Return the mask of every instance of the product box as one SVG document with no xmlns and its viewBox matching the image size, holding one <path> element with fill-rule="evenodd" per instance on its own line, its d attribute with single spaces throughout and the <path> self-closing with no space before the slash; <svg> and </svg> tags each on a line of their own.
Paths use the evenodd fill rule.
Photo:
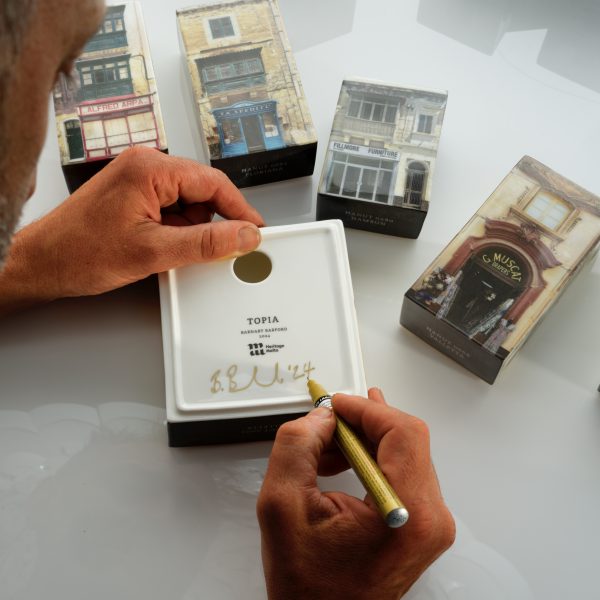
<svg viewBox="0 0 600 600">
<path fill-rule="evenodd" d="M 195 116 L 197 120 L 202 152 L 213 167 L 223 170 L 238 187 L 246 187 L 313 174 L 317 143 L 316 134 L 276 0 L 236 0 L 200 6 L 177 11 L 181 46 L 191 84 Z"/>
<path fill-rule="evenodd" d="M 138 2 L 109 4 L 99 31 L 87 43 L 82 54 L 75 62 L 71 76 L 60 75 L 53 92 L 57 132 L 62 167 L 69 191 L 74 191 L 99 171 L 112 159 L 127 148 L 136 145 L 150 146 L 167 152 L 167 144 L 147 38 L 145 32 L 141 7 Z"/>
<path fill-rule="evenodd" d="M 317 196 L 317 219 L 339 218 L 348 227 L 403 237 L 418 238 L 428 209 L 436 156 L 447 99 L 447 93 L 405 87 L 362 79 L 354 78 L 343 80 Z"/>
<path fill-rule="evenodd" d="M 314 223 L 263 228 L 260 249 L 243 257 L 188 266 L 160 275 L 161 310 L 166 382 L 166 399 L 169 445 L 180 446 L 273 439 L 279 425 L 308 411 L 312 406 L 307 387 L 307 377 L 314 378 L 330 391 L 367 395 L 343 225 L 338 220 Z"/>
<path fill-rule="evenodd" d="M 489 383 L 493 383 L 500 369 L 507 364 L 540 320 L 585 263 L 595 256 L 600 240 L 600 198 L 591 194 L 527 155 L 513 169 L 473 217 L 405 294 L 400 321 L 408 329 Z"/>
</svg>

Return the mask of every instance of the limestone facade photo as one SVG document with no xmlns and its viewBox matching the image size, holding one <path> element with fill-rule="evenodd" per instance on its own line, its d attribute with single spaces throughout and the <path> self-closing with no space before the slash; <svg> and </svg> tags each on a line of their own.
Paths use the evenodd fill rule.
<svg viewBox="0 0 600 600">
<path fill-rule="evenodd" d="M 342 85 L 328 147 L 319 193 L 330 196 L 427 211 L 428 207 L 435 161 L 447 99 L 446 93 L 415 89 L 360 79 L 346 79 Z"/>
<path fill-rule="evenodd" d="M 316 143 L 316 135 L 295 63 L 283 24 L 278 4 L 273 0 L 238 0 L 202 6 L 178 11 L 178 21 L 182 44 L 192 85 L 196 114 L 205 151 L 211 161 L 290 147 Z"/>
</svg>

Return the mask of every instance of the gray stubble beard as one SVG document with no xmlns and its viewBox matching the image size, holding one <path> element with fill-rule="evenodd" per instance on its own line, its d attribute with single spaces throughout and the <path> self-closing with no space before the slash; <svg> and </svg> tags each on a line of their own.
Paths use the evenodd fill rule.
<svg viewBox="0 0 600 600">
<path fill-rule="evenodd" d="M 2 54 L 0 58 L 0 148 L 2 152 L 11 152 L 7 137 L 6 106 L 6 98 L 8 88 L 14 75 L 13 66 L 20 49 L 24 33 L 29 20 L 32 16 L 35 5 L 38 0 L 0 0 L 0 30 L 2 37 L 0 47 Z M 14 180 L 20 174 L 8 173 L 7 158 L 0 155 L 0 271 L 4 268 L 13 236 L 20 219 L 23 205 L 27 199 L 27 192 L 21 189 L 14 194 L 14 186 L 9 185 L 9 179 Z"/>
<path fill-rule="evenodd" d="M 0 193 L 0 271 L 2 270 L 8 256 L 12 238 L 20 218 L 21 211 L 20 207 L 21 203 L 12 202 L 4 194 Z"/>
</svg>

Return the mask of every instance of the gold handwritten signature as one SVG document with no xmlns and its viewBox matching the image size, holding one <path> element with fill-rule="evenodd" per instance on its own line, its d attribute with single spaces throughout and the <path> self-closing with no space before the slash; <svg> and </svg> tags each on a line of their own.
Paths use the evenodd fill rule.
<svg viewBox="0 0 600 600">
<path fill-rule="evenodd" d="M 253 386 L 261 388 L 268 388 L 277 384 L 281 384 L 285 383 L 286 377 L 292 381 L 309 378 L 311 374 L 316 368 L 309 362 L 302 365 L 288 365 L 286 370 L 277 361 L 271 369 L 262 367 L 255 365 L 252 370 L 250 376 L 243 377 L 239 372 L 239 366 L 235 364 L 230 365 L 226 370 L 217 369 L 210 377 L 211 386 L 210 391 L 212 395 L 221 392 L 238 393 L 247 390 Z"/>
</svg>

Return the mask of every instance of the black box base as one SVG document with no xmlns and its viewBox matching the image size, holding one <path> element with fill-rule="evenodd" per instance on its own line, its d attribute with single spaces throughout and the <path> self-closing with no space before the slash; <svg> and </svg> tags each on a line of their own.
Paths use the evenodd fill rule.
<svg viewBox="0 0 600 600">
<path fill-rule="evenodd" d="M 270 440 L 274 439 L 278 429 L 283 423 L 303 416 L 306 413 L 294 413 L 289 414 L 254 417 L 187 422 L 167 422 L 168 438 L 170 447 L 180 447 L 230 443 L 235 443 Z"/>
<path fill-rule="evenodd" d="M 211 166 L 225 172 L 235 185 L 240 188 L 266 184 L 289 179 L 313 175 L 316 157 L 317 142 L 309 144 L 289 147 L 226 158 L 211 160 Z"/>
<path fill-rule="evenodd" d="M 68 190 L 70 194 L 74 193 L 81 186 L 98 173 L 116 157 L 103 159 L 86 162 L 74 163 L 62 165 L 63 172 Z M 168 149 L 160 151 L 168 155 Z"/>
<path fill-rule="evenodd" d="M 428 343 L 478 376 L 488 383 L 493 384 L 502 366 L 507 354 L 502 348 L 495 354 L 490 353 L 477 342 L 470 339 L 463 333 L 450 324 L 441 319 L 437 319 L 434 314 L 411 297 L 411 289 L 405 294 L 401 312 L 400 323 L 406 328 Z"/>
<path fill-rule="evenodd" d="M 317 203 L 316 220 L 340 219 L 346 227 L 401 237 L 416 239 L 420 234 L 427 212 L 421 210 L 372 202 L 342 198 L 325 194 L 318 194 Z"/>
</svg>

